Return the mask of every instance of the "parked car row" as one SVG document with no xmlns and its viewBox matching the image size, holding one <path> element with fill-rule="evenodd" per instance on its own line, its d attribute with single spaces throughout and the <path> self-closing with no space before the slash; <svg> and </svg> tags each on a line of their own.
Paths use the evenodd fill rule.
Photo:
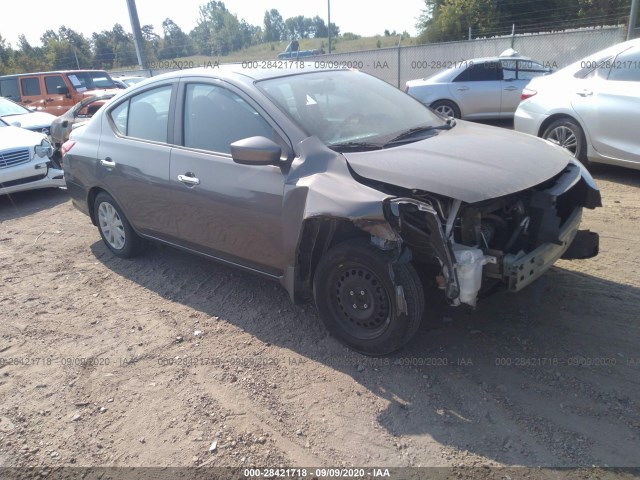
<svg viewBox="0 0 640 480">
<path fill-rule="evenodd" d="M 426 79 L 412 80 L 406 83 L 405 91 L 438 112 L 451 117 L 466 119 L 514 118 L 514 128 L 519 131 L 544 138 L 563 147 L 584 164 L 590 162 L 605 163 L 640 169 L 640 146 L 636 132 L 640 109 L 640 38 L 618 44 L 598 52 L 555 72 L 538 62 L 518 55 L 513 51 L 504 52 L 500 57 L 472 59 L 455 65 Z"/>
<path fill-rule="evenodd" d="M 540 62 L 521 56 L 511 48 L 497 57 L 478 58 L 457 62 L 452 66 L 428 78 L 408 81 L 405 86 L 405 92 L 444 115 L 470 120 L 487 119 L 512 118 L 521 98 L 522 90 L 532 78 L 551 73 L 551 69 Z"/>
</svg>

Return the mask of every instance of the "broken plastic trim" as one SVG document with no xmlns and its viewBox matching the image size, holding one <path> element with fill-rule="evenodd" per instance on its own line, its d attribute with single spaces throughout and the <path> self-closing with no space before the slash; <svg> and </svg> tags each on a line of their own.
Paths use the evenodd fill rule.
<svg viewBox="0 0 640 480">
<path fill-rule="evenodd" d="M 428 231 L 422 231 L 432 249 L 441 265 L 445 280 L 445 296 L 450 303 L 456 304 L 460 294 L 460 288 L 455 269 L 454 255 L 450 244 L 446 239 L 446 234 L 442 226 L 442 223 L 436 211 L 432 205 L 409 198 L 396 198 L 388 201 L 387 215 L 393 216 L 390 223 L 396 226 L 397 230 L 402 230 L 402 223 L 401 210 L 404 205 L 413 205 L 424 214 L 428 227 Z"/>
</svg>

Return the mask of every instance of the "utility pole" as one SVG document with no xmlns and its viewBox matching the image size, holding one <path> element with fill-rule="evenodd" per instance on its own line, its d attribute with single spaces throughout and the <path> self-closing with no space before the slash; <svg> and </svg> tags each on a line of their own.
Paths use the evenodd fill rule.
<svg viewBox="0 0 640 480">
<path fill-rule="evenodd" d="M 329 55 L 331 52 L 331 29 L 330 10 L 330 0 L 328 0 L 328 45 Z"/>
<path fill-rule="evenodd" d="M 628 25 L 627 40 L 630 40 L 634 38 L 635 31 L 638 14 L 638 6 L 639 0 L 632 0 L 631 5 L 630 15 Z"/>
<path fill-rule="evenodd" d="M 146 69 L 146 59 L 143 39 L 142 38 L 141 30 L 136 7 L 135 0 L 127 0 L 127 4 L 131 23 L 138 62 L 141 69 Z"/>
</svg>

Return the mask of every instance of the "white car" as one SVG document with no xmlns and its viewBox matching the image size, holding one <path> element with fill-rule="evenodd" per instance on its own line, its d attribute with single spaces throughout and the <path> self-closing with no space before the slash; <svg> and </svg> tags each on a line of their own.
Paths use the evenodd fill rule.
<svg viewBox="0 0 640 480">
<path fill-rule="evenodd" d="M 0 195 L 10 194 L 21 191 L 54 187 L 65 187 L 65 183 L 62 170 L 56 167 L 50 160 L 54 150 L 44 134 L 9 125 L 4 121 L 0 119 Z"/>
<path fill-rule="evenodd" d="M 57 117 L 49 113 L 38 111 L 33 111 L 26 108 L 21 105 L 3 97 L 0 97 L 0 118 L 11 125 L 27 129 L 32 131 L 44 133 L 48 135 L 51 124 Z"/>
<path fill-rule="evenodd" d="M 498 57 L 478 58 L 452 63 L 450 67 L 428 78 L 411 80 L 406 83 L 404 91 L 441 114 L 452 117 L 471 120 L 512 118 L 520 100 L 522 91 L 532 78 L 551 73 L 551 68 L 526 57 L 522 57 L 512 49 L 508 49 Z"/>
<path fill-rule="evenodd" d="M 591 55 L 548 76 L 533 79 L 523 91 L 522 100 L 515 114 L 514 125 L 515 130 L 544 138 L 563 147 L 581 161 L 612 164 L 640 169 L 640 39 L 635 39 L 608 48 Z"/>
</svg>

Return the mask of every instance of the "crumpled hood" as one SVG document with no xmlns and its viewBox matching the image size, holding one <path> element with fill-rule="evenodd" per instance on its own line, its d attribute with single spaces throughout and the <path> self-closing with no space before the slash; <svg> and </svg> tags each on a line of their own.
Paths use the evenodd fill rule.
<svg viewBox="0 0 640 480">
<path fill-rule="evenodd" d="M 361 177 L 410 189 L 417 189 L 472 203 L 521 191 L 541 183 L 559 173 L 571 161 L 571 156 L 564 150 L 538 138 L 509 130 L 457 120 L 456 126 L 450 130 L 439 131 L 437 135 L 417 142 L 382 150 L 342 153 L 353 171 Z"/>
</svg>

